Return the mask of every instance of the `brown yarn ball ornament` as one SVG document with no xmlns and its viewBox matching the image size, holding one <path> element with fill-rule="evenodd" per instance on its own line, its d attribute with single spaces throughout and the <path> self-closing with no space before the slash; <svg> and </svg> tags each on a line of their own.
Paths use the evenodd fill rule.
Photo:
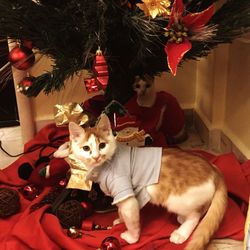
<svg viewBox="0 0 250 250">
<path fill-rule="evenodd" d="M 5 218 L 10 216 L 16 213 L 20 210 L 20 202 L 19 195 L 17 191 L 9 188 L 0 188 L 0 218 Z"/>
<path fill-rule="evenodd" d="M 72 227 L 81 228 L 81 226 L 82 222 L 85 217 L 84 210 L 81 204 L 81 203 L 76 200 L 68 200 L 60 205 L 56 211 L 56 215 L 58 218 L 63 228 L 68 228 Z"/>
</svg>

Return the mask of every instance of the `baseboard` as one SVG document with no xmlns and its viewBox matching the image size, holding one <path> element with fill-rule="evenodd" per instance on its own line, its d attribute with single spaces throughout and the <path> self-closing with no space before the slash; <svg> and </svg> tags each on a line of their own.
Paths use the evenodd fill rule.
<svg viewBox="0 0 250 250">
<path fill-rule="evenodd" d="M 185 121 L 186 128 L 190 128 L 193 127 L 194 121 L 194 109 L 190 109 L 192 108 L 188 109 L 184 109 Z"/>
<path fill-rule="evenodd" d="M 245 162 L 248 158 L 233 142 L 231 139 L 222 132 L 221 133 L 221 150 L 224 152 L 233 152 L 241 163 Z"/>
<path fill-rule="evenodd" d="M 194 109 L 193 114 L 193 118 L 194 124 L 193 122 L 194 127 L 201 138 L 204 142 L 212 151 L 222 153 L 228 153 L 233 152 L 241 163 L 247 160 L 247 158 L 244 154 L 224 132 L 220 129 L 209 129 L 203 121 L 199 115 Z"/>
</svg>

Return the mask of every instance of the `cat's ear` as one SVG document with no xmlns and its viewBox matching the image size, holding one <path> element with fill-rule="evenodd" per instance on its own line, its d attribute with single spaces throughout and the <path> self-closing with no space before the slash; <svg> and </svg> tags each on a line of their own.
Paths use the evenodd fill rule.
<svg viewBox="0 0 250 250">
<path fill-rule="evenodd" d="M 111 131 L 111 126 L 108 116 L 106 114 L 102 113 L 100 116 L 99 120 L 97 124 L 97 128 L 102 131 L 104 132 L 108 132 Z"/>
<path fill-rule="evenodd" d="M 68 157 L 69 153 L 69 142 L 66 142 L 60 146 L 54 153 L 53 156 L 56 158 L 64 158 Z"/>
<path fill-rule="evenodd" d="M 84 133 L 85 135 L 85 130 L 80 126 L 73 122 L 70 122 L 69 124 L 69 128 L 70 140 L 75 141 L 76 141 L 82 137 L 83 137 Z"/>
</svg>

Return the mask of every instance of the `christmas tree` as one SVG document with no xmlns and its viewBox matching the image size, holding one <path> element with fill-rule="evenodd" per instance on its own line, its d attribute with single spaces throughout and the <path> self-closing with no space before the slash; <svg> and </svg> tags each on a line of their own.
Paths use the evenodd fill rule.
<svg viewBox="0 0 250 250">
<path fill-rule="evenodd" d="M 37 96 L 42 90 L 47 94 L 54 91 L 59 91 L 64 85 L 64 81 L 85 68 L 94 73 L 93 66 L 96 56 L 96 51 L 100 48 L 107 64 L 108 75 L 104 72 L 107 83 L 105 87 L 105 95 L 108 102 L 114 99 L 122 103 L 128 100 L 132 93 L 132 84 L 136 75 L 148 74 L 154 76 L 166 71 L 176 74 L 177 67 L 184 61 L 193 60 L 205 56 L 220 43 L 229 43 L 242 34 L 248 32 L 250 28 L 250 0 L 226 0 L 220 8 L 216 4 L 216 0 L 110 0 L 41 0 L 37 1 L 27 0 L 0 0 L 0 40 L 11 39 L 19 42 L 21 51 L 25 55 L 15 64 L 15 53 L 10 58 L 11 65 L 22 68 L 23 63 L 28 61 L 28 65 L 24 65 L 24 70 L 33 64 L 33 53 L 41 53 L 53 59 L 53 68 L 51 72 L 46 72 L 31 80 L 25 88 L 25 95 L 30 96 Z M 101 75 L 100 70 L 97 75 Z"/>
</svg>

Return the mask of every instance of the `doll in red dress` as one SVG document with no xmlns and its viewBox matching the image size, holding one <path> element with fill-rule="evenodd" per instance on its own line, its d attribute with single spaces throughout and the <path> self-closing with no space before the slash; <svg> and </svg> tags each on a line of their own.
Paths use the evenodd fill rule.
<svg viewBox="0 0 250 250">
<path fill-rule="evenodd" d="M 186 139 L 185 122 L 184 113 L 179 104 L 176 98 L 170 94 L 166 92 L 162 91 L 157 92 L 155 89 L 154 78 L 148 75 L 143 75 L 145 76 L 136 77 L 133 87 L 136 93 L 125 105 L 125 107 L 128 111 L 128 113 L 135 116 L 141 123 L 141 129 L 143 129 L 153 137 L 153 146 L 163 146 L 178 143 Z"/>
</svg>

